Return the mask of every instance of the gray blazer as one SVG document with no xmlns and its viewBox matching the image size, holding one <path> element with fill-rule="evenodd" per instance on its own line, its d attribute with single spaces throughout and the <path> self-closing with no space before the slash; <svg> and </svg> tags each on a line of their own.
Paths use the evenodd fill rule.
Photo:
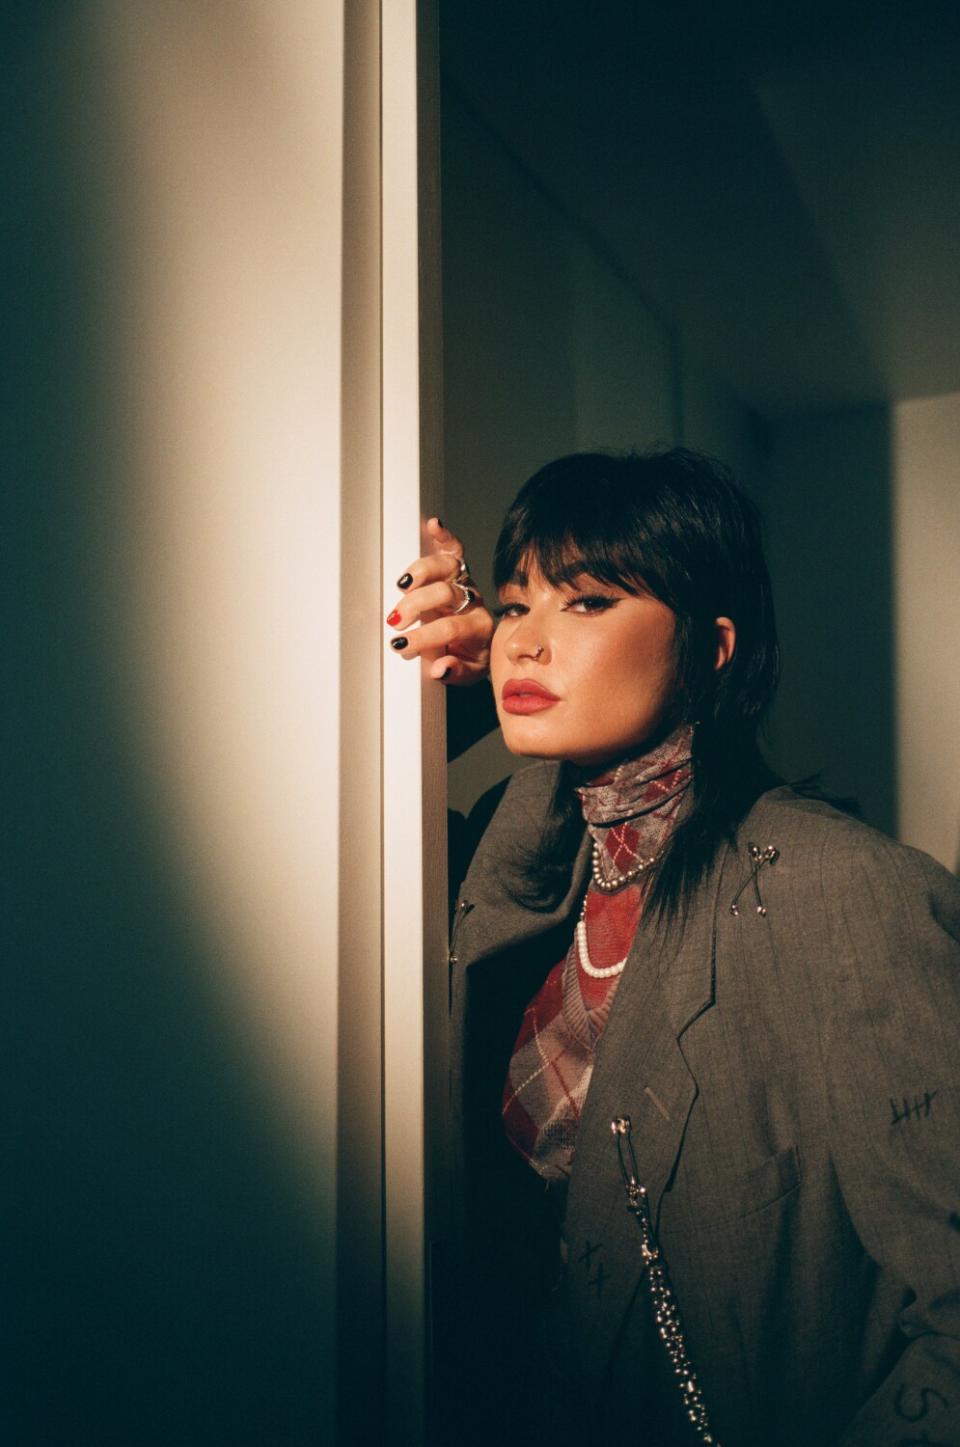
<svg viewBox="0 0 960 1447">
<path fill-rule="evenodd" d="M 642 1401 L 663 1375 L 662 1352 L 651 1334 L 637 1223 L 628 1211 L 610 1120 L 630 1116 L 636 1154 L 717 1438 L 721 1443 L 906 1447 L 915 1442 L 960 1444 L 960 1041 L 960 883 L 934 862 L 824 805 L 779 787 L 757 801 L 732 848 L 724 848 L 681 928 L 641 924 L 602 1039 L 581 1123 L 563 1225 L 565 1267 L 551 1306 L 573 1396 L 596 1441 L 644 1439 Z M 536 764 L 515 775 L 475 855 L 458 901 L 452 948 L 451 1001 L 455 1024 L 454 1096 L 468 1155 L 477 1112 L 494 1098 L 471 1085 L 478 1050 L 501 1057 L 544 970 L 562 956 L 587 879 L 588 839 L 579 848 L 568 893 L 556 909 L 542 914 L 518 907 L 504 887 L 504 858 L 538 835 L 555 786 L 557 764 Z M 754 872 L 751 845 L 776 847 L 780 855 Z M 506 1014 L 499 1027 L 477 1026 L 475 1015 Z"/>
</svg>

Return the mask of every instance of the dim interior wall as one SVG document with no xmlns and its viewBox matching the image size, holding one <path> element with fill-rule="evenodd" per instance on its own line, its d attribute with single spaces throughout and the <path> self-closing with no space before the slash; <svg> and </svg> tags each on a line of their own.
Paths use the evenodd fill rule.
<svg viewBox="0 0 960 1447">
<path fill-rule="evenodd" d="M 732 468 L 737 478 L 762 506 L 767 486 L 768 428 L 757 413 L 742 402 L 719 376 L 684 349 L 680 372 L 680 405 L 682 421 L 681 436 L 683 444 L 721 460 Z"/>
<path fill-rule="evenodd" d="M 759 482 L 763 461 L 751 415 L 707 370 L 681 354 L 681 339 L 640 293 L 587 223 L 560 204 L 448 80 L 442 89 L 445 522 L 464 538 L 474 574 L 484 591 L 490 593 L 490 563 L 503 514 L 522 482 L 542 464 L 567 452 L 595 448 L 638 449 L 681 442 L 726 457 L 750 484 Z M 450 764 L 450 807 L 467 811 L 479 795 L 519 764 L 494 733 Z"/>
<path fill-rule="evenodd" d="M 953 870 L 960 854 L 960 532 L 960 393 L 790 420 L 770 429 L 770 479 L 762 500 L 784 657 L 784 673 L 771 727 L 771 762 L 789 779 L 821 771 L 826 788 L 857 798 L 867 821 L 930 853 Z"/>
<path fill-rule="evenodd" d="M 893 476 L 889 414 L 879 406 L 784 422 L 770 430 L 770 478 L 762 500 L 784 663 L 781 686 L 771 719 L 770 756 L 775 768 L 788 780 L 821 773 L 824 788 L 857 799 L 867 821 L 892 833 L 897 821 L 895 666 L 891 520 Z"/>
<path fill-rule="evenodd" d="M 592 447 L 643 447 L 675 438 L 671 358 L 672 338 L 583 233 L 574 218 L 562 212 L 449 84 L 443 92 L 443 262 L 446 521 L 468 539 L 477 579 L 487 588 L 493 547 L 504 511 L 523 480 L 544 462 L 565 452 Z"/>
<path fill-rule="evenodd" d="M 898 796 L 901 836 L 955 870 L 960 868 L 960 544 L 960 392 L 945 396 L 907 401 L 896 405 L 893 418 L 896 688 Z"/>
</svg>

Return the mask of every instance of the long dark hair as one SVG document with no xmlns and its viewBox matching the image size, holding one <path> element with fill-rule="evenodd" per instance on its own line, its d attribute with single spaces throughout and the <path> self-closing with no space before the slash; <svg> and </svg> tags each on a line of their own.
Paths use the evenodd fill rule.
<svg viewBox="0 0 960 1447">
<path fill-rule="evenodd" d="M 724 839 L 729 838 L 760 792 L 776 781 L 758 751 L 757 733 L 778 681 L 779 657 L 770 582 L 763 555 L 759 514 L 723 464 L 684 448 L 642 454 L 575 453 L 544 466 L 524 485 L 506 516 L 495 551 L 494 580 L 499 589 L 532 564 L 556 587 L 582 572 L 632 593 L 648 591 L 670 607 L 676 618 L 677 716 L 671 721 L 693 723 L 693 803 L 656 872 L 649 903 L 670 917 L 689 901 Z M 560 773 L 552 817 L 538 847 L 519 867 L 517 896 L 531 907 L 550 908 L 569 882 L 572 853 L 584 829 L 568 765 Z M 728 615 L 736 625 L 736 652 L 723 670 L 715 670 L 715 618 Z"/>
</svg>

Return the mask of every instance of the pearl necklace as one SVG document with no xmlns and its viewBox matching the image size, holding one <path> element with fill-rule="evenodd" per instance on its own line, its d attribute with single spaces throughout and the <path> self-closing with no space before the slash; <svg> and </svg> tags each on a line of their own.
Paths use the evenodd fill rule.
<svg viewBox="0 0 960 1447">
<path fill-rule="evenodd" d="M 592 850 L 592 880 L 597 889 L 604 894 L 611 894 L 631 883 L 658 862 L 660 853 L 639 860 L 637 864 L 625 872 L 609 876 L 603 875 L 601 863 L 601 847 L 594 839 Z M 588 894 L 585 894 L 579 920 L 575 930 L 580 963 L 585 973 L 592 978 L 601 980 L 611 978 L 621 973 L 629 955 L 609 967 L 595 967 L 590 959 L 587 940 L 586 911 Z"/>
<path fill-rule="evenodd" d="M 593 965 L 590 959 L 587 944 L 587 934 L 585 918 L 582 913 L 576 927 L 576 936 L 581 967 L 588 976 L 595 979 L 605 979 L 610 978 L 621 973 L 625 966 L 627 957 L 608 967 L 600 968 Z"/>
<path fill-rule="evenodd" d="M 647 857 L 625 872 L 609 876 L 603 874 L 601 864 L 601 847 L 595 839 L 592 848 L 592 880 L 597 889 L 604 894 L 611 894 L 631 883 L 659 861 L 660 853 Z M 600 980 L 611 978 L 621 973 L 630 955 L 610 966 L 601 968 L 593 965 L 588 951 L 586 920 L 587 894 L 585 894 L 575 933 L 577 942 L 580 963 L 584 971 L 589 977 Z"/>
</svg>

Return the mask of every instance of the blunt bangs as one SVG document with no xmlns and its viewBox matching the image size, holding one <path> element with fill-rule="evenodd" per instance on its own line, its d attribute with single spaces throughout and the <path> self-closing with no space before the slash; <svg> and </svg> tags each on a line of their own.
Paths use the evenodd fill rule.
<svg viewBox="0 0 960 1447">
<path fill-rule="evenodd" d="M 508 512 L 495 549 L 493 574 L 497 590 L 512 582 L 525 582 L 533 568 L 553 587 L 562 587 L 583 574 L 635 595 L 650 592 L 676 611 L 676 604 L 660 558 L 657 540 L 614 470 L 620 460 L 600 454 L 581 454 L 547 465 L 527 483 Z"/>
</svg>

